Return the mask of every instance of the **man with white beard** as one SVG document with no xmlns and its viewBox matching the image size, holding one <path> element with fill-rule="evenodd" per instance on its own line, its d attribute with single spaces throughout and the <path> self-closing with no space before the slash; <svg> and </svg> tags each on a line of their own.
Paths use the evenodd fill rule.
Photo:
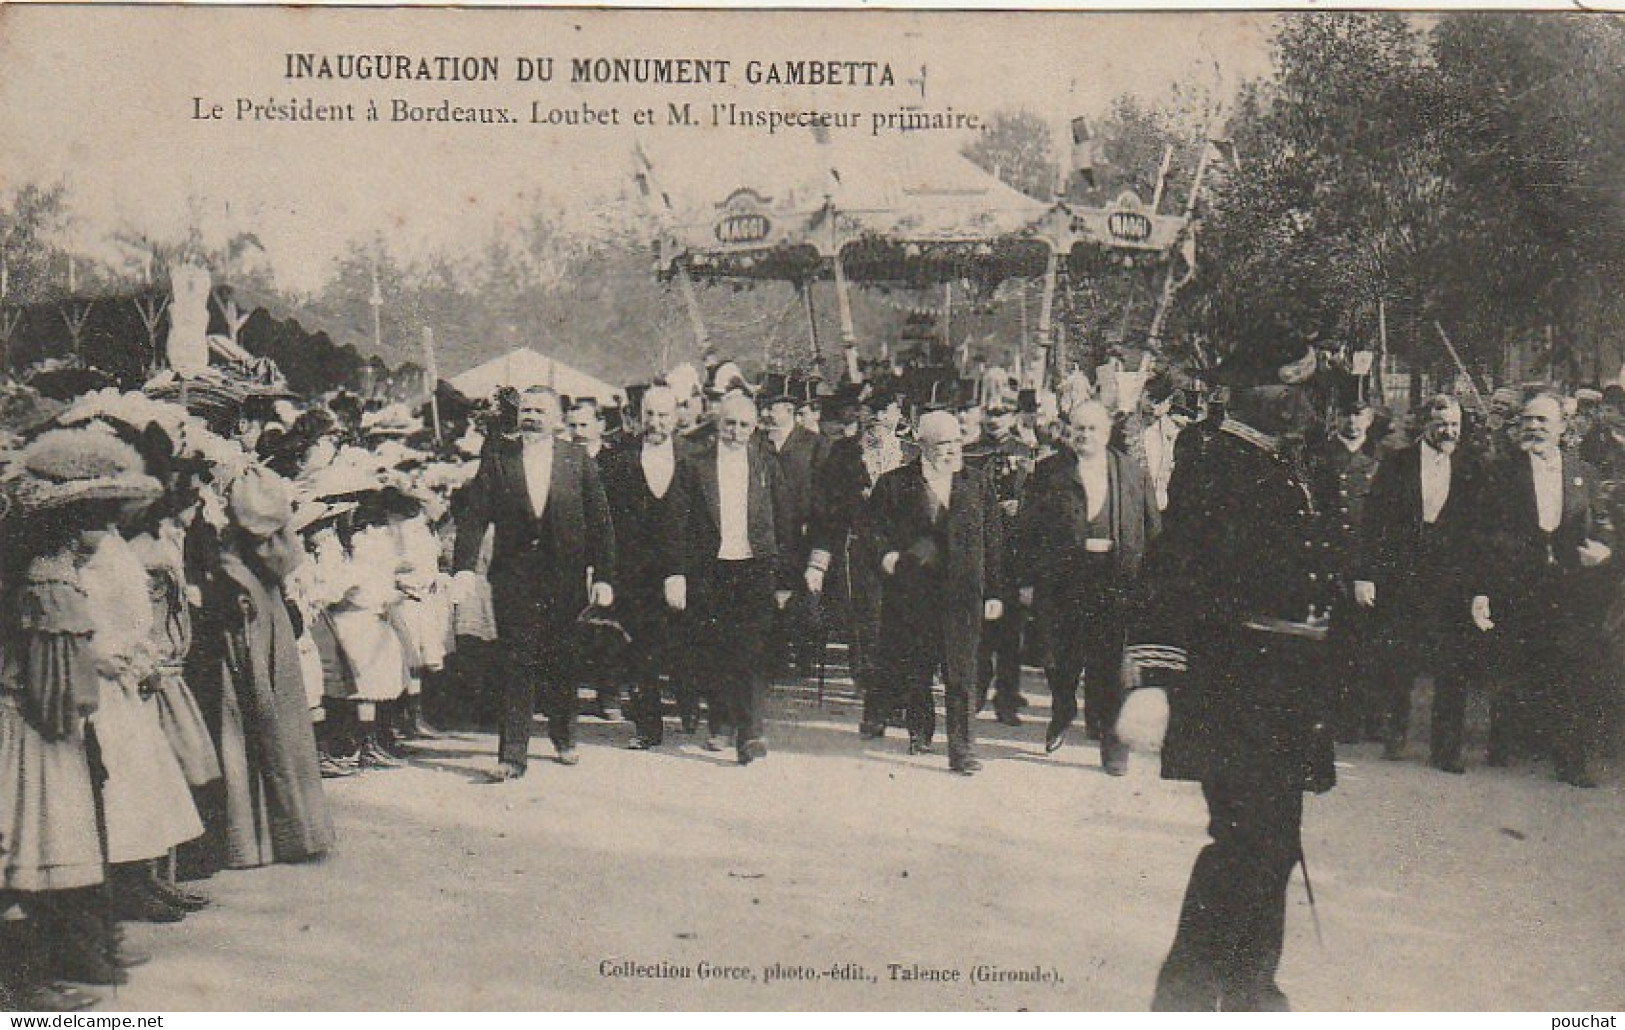
<svg viewBox="0 0 1625 1030">
<path fill-rule="evenodd" d="M 873 538 L 882 576 L 881 681 L 890 696 L 906 702 L 911 754 L 930 753 L 936 725 L 931 683 L 940 667 L 944 683 L 950 769 L 968 777 L 981 769 L 971 732 L 978 650 L 984 622 L 1003 617 L 1003 603 L 998 594 L 1003 583 L 1004 533 L 997 500 L 985 475 L 964 465 L 959 422 L 951 412 L 937 411 L 923 415 L 916 435 L 921 460 L 880 476 L 863 519 L 866 532 Z"/>
</svg>

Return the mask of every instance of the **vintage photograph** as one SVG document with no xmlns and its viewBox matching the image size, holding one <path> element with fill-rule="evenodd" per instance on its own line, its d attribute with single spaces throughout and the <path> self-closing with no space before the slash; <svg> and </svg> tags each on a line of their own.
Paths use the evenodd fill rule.
<svg viewBox="0 0 1625 1030">
<path fill-rule="evenodd" d="M 0 8 L 0 1009 L 48 1013 L 328 1011 L 1544 1011 L 1583 1020 L 1625 1008 L 1625 348 L 1625 24 L 1618 15 L 1540 12 L 1031 12 L 200 7 L 22 4 Z"/>
</svg>

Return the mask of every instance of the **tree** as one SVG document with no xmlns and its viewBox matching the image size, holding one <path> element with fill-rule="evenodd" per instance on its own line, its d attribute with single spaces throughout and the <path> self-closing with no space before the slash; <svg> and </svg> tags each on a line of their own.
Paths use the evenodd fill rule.
<svg viewBox="0 0 1625 1030">
<path fill-rule="evenodd" d="M 1053 196 L 1058 174 L 1050 128 L 1041 116 L 1030 111 L 1020 109 L 994 112 L 989 118 L 982 135 L 962 149 L 963 155 L 1010 186 L 1033 198 L 1047 200 Z"/>
</svg>

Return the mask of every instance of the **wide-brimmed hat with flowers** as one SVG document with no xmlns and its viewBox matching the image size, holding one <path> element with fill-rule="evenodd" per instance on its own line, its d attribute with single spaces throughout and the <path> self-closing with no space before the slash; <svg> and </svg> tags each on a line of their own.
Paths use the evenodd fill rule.
<svg viewBox="0 0 1625 1030">
<path fill-rule="evenodd" d="M 24 447 L 9 464 L 3 474 L 13 516 L 35 516 L 59 511 L 74 504 L 101 501 L 152 501 L 159 497 L 164 489 L 157 479 L 145 474 L 143 458 L 135 448 L 101 427 L 51 429 Z"/>
</svg>

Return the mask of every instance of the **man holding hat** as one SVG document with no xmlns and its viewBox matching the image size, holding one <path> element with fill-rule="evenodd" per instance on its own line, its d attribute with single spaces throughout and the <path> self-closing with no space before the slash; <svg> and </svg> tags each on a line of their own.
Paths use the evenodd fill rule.
<svg viewBox="0 0 1625 1030">
<path fill-rule="evenodd" d="M 877 481 L 863 524 L 873 540 L 883 580 L 881 643 L 885 694 L 906 703 L 911 754 L 930 752 L 936 715 L 930 689 L 939 667 L 944 680 L 950 769 L 968 777 L 981 769 L 971 732 L 977 656 L 984 621 L 993 622 L 1003 616 L 1003 527 L 996 497 L 984 475 L 964 466 L 959 422 L 951 411 L 933 411 L 922 417 L 916 435 L 921 451 L 920 463 L 888 472 Z M 866 718 L 885 717 L 882 708 L 866 711 Z"/>
<path fill-rule="evenodd" d="M 1306 391 L 1317 366 L 1314 349 L 1265 336 L 1232 355 L 1220 372 L 1232 388 L 1227 417 L 1174 466 L 1162 537 L 1147 559 L 1147 604 L 1129 627 L 1123 727 L 1142 700 L 1132 692 L 1145 687 L 1168 688 L 1170 715 L 1162 755 L 1163 777 L 1200 781 L 1208 807 L 1211 842 L 1195 861 L 1175 939 L 1158 977 L 1153 1008 L 1167 1011 L 1284 1009 L 1287 1002 L 1275 980 L 1283 943 L 1287 888 L 1292 868 L 1301 861 L 1302 791 L 1327 791 L 1333 784 L 1332 702 L 1316 669 L 1323 662 L 1329 611 L 1334 599 L 1330 550 L 1301 459 L 1301 437 L 1313 419 Z"/>
</svg>

